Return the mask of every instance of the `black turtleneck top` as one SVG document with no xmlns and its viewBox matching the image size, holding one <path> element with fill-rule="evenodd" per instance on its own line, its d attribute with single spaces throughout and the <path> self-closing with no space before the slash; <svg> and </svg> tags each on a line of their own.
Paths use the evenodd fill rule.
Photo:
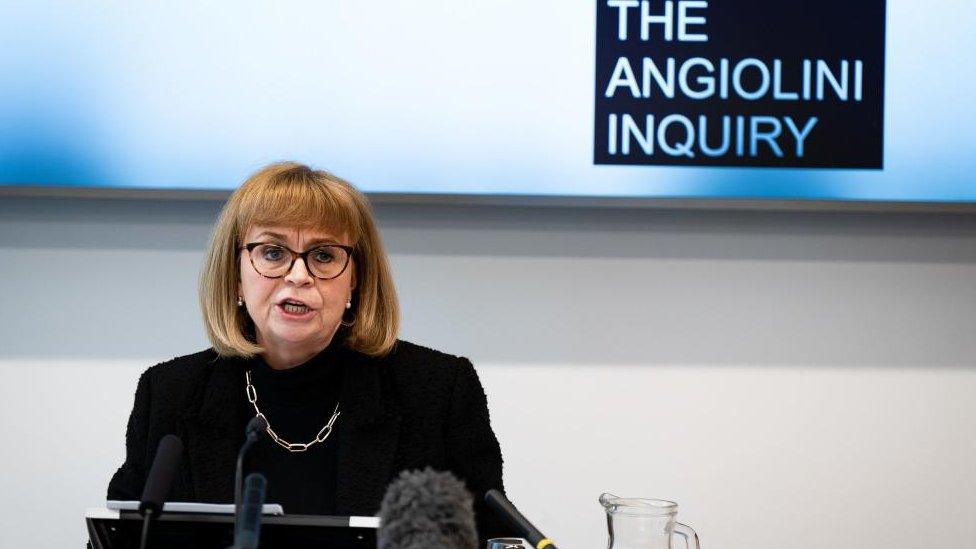
<svg viewBox="0 0 976 549">
<path fill-rule="evenodd" d="M 248 361 L 257 395 L 257 405 L 279 437 L 293 443 L 308 443 L 329 422 L 339 400 L 344 368 L 340 343 L 336 343 L 327 348 L 307 362 L 286 370 L 271 369 L 261 357 Z M 291 452 L 275 443 L 267 433 L 262 433 L 248 456 L 244 473 L 259 472 L 266 475 L 267 481 L 266 503 L 280 503 L 287 514 L 304 514 L 327 515 L 335 514 L 338 443 L 345 419 L 340 409 L 331 434 L 324 442 L 316 443 L 303 452 Z M 254 409 L 247 403 L 249 417 L 254 415 Z"/>
</svg>

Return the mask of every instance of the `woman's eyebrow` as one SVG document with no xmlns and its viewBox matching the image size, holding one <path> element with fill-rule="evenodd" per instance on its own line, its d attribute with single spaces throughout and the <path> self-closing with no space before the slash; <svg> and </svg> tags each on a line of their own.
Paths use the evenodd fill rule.
<svg viewBox="0 0 976 549">
<path fill-rule="evenodd" d="M 333 245 L 338 244 L 337 240 L 330 238 L 319 238 L 308 242 L 308 247 L 313 247 L 321 245 Z"/>
<path fill-rule="evenodd" d="M 287 239 L 284 235 L 270 231 L 263 231 L 258 234 L 256 238 L 260 238 L 264 236 L 269 236 L 283 242 Z"/>
</svg>

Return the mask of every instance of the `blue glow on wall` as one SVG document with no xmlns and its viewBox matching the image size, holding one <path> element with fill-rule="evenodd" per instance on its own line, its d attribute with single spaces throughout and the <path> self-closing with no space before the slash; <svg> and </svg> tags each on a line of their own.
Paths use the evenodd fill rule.
<svg viewBox="0 0 976 549">
<path fill-rule="evenodd" d="M 71 4 L 56 2 L 5 3 L 0 16 L 0 184 L 173 189 L 231 189 L 262 163 L 291 158 L 340 174 L 368 192 L 639 197 L 744 198 L 976 202 L 976 110 L 971 106 L 976 74 L 971 57 L 976 45 L 970 22 L 976 19 L 976 3 L 953 0 L 928 2 L 887 1 L 883 170 L 595 165 L 593 161 L 595 8 L 591 1 L 514 2 L 353 2 L 335 1 L 270 4 L 248 2 Z"/>
</svg>

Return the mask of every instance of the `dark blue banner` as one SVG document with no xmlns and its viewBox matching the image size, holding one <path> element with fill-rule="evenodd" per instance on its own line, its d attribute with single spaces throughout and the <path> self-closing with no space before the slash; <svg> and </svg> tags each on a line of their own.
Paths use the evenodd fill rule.
<svg viewBox="0 0 976 549">
<path fill-rule="evenodd" d="M 883 168 L 885 0 L 597 0 L 596 81 L 594 156 L 595 164 L 859 168 Z"/>
</svg>

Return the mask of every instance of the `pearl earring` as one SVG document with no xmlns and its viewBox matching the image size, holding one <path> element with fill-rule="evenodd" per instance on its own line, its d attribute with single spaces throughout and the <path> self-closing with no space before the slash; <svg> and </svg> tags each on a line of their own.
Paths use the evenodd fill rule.
<svg viewBox="0 0 976 549">
<path fill-rule="evenodd" d="M 237 305 L 240 307 L 244 305 L 243 298 L 242 296 L 239 296 L 237 301 Z"/>
<path fill-rule="evenodd" d="M 346 310 L 351 308 L 351 299 L 349 299 L 345 305 Z"/>
</svg>

